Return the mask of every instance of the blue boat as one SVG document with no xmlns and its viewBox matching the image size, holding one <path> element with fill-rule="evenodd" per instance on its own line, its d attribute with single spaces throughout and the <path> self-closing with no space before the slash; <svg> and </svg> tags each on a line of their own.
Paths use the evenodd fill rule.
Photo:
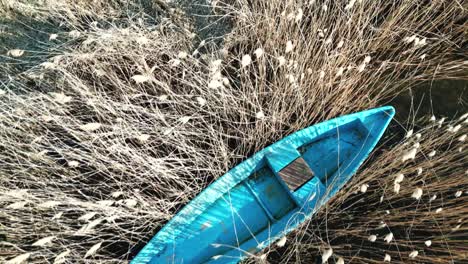
<svg viewBox="0 0 468 264">
<path fill-rule="evenodd" d="M 387 106 L 339 117 L 304 129 L 288 136 L 257 153 L 232 169 L 209 186 L 187 205 L 162 228 L 138 254 L 130 263 L 235 263 L 261 250 L 293 230 L 309 218 L 325 203 L 340 190 L 356 171 L 378 142 L 395 113 L 393 107 Z"/>
</svg>

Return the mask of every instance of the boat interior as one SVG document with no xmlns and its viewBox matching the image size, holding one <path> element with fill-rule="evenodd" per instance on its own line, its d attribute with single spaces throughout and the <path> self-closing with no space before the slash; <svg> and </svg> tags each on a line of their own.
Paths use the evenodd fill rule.
<svg viewBox="0 0 468 264">
<path fill-rule="evenodd" d="M 183 252 L 178 253 L 183 256 L 190 256 L 190 263 L 218 262 L 218 258 L 238 258 L 256 251 L 263 246 L 263 241 L 284 235 L 285 230 L 291 229 L 296 226 L 342 187 L 367 155 L 369 149 L 376 141 L 373 129 L 382 129 L 382 125 L 375 121 L 379 118 L 378 113 L 363 120 L 359 118 L 321 133 L 310 141 L 298 147 L 292 147 L 284 144 L 271 152 L 266 154 L 252 174 L 218 199 L 204 213 L 200 213 L 195 220 L 191 222 L 191 231 L 180 235 L 175 243 Z M 167 254 L 165 258 L 172 258 L 178 255 L 176 248 L 171 254 Z"/>
</svg>

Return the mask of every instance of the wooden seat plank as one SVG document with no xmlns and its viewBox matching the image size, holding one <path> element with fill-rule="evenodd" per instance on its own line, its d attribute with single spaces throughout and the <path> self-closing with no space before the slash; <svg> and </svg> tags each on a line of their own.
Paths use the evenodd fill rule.
<svg viewBox="0 0 468 264">
<path fill-rule="evenodd" d="M 290 190 L 294 191 L 300 187 L 308 181 L 314 176 L 314 173 L 302 157 L 299 157 L 293 161 L 277 173 L 286 184 Z"/>
</svg>

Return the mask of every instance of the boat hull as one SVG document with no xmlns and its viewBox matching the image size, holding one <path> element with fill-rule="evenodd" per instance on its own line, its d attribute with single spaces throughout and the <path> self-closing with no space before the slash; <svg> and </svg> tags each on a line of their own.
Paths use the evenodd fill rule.
<svg viewBox="0 0 468 264">
<path fill-rule="evenodd" d="M 244 258 L 261 250 L 288 233 L 312 216 L 316 210 L 338 192 L 356 171 L 377 143 L 394 115 L 394 109 L 390 107 L 382 107 L 337 118 L 306 128 L 288 136 L 257 153 L 228 172 L 208 187 L 187 205 L 158 232 L 133 260 L 132 263 L 236 263 Z"/>
</svg>

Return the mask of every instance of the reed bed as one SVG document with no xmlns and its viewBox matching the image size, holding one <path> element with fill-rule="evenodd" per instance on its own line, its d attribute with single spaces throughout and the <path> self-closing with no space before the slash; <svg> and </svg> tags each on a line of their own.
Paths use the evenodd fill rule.
<svg viewBox="0 0 468 264">
<path fill-rule="evenodd" d="M 420 125 L 415 132 L 389 148 L 384 146 L 375 150 L 369 161 L 353 178 L 346 188 L 342 190 L 300 230 L 289 236 L 281 246 L 275 245 L 262 253 L 272 259 L 271 263 L 322 263 L 324 259 L 336 264 L 340 259 L 346 263 L 381 263 L 385 262 L 398 263 L 461 263 L 466 260 L 467 245 L 466 240 L 467 229 L 466 224 L 468 213 L 466 209 L 468 180 L 468 160 L 466 156 L 467 115 L 461 119 L 449 122 L 418 120 Z M 386 141 L 392 140 L 387 136 Z"/>
<path fill-rule="evenodd" d="M 230 1 L 194 6 L 208 11 L 211 20 L 224 19 L 230 31 L 221 38 L 200 38 L 198 21 L 186 14 L 178 4 L 161 1 L 59 1 L 53 2 L 1 1 L 4 26 L 0 34 L 3 43 L 0 70 L 0 227 L 0 258 L 10 263 L 119 262 L 128 260 L 185 204 L 215 179 L 256 151 L 299 129 L 329 118 L 377 106 L 424 80 L 457 78 L 466 80 L 467 72 L 465 8 L 461 2 L 352 1 L 348 2 L 306 1 Z M 460 138 L 467 133 L 465 120 L 450 122 L 452 132 L 448 131 L 447 122 L 436 123 L 414 122 L 419 138 L 412 136 L 402 141 L 396 134 L 374 154 L 350 184 L 309 223 L 287 238 L 285 247 L 273 246 L 248 261 L 308 262 L 326 253 L 331 259 L 365 263 L 383 261 L 383 249 L 395 263 L 408 261 L 410 252 L 417 250 L 414 261 L 438 263 L 463 260 L 466 249 L 466 148 Z M 421 142 L 413 159 L 401 160 L 417 141 Z M 395 178 L 400 173 L 405 175 L 398 194 L 394 192 Z M 420 187 L 423 195 L 417 200 L 411 196 Z M 390 232 L 394 235 L 389 244 L 382 240 Z M 378 236 L 373 244 L 368 240 L 371 235 Z M 364 183 L 369 185 L 364 193 L 360 192 Z M 426 240 L 433 241 L 430 247 L 423 245 Z M 386 227 L 378 229 L 381 220 Z M 424 171 L 415 176 L 419 167 Z"/>
</svg>

